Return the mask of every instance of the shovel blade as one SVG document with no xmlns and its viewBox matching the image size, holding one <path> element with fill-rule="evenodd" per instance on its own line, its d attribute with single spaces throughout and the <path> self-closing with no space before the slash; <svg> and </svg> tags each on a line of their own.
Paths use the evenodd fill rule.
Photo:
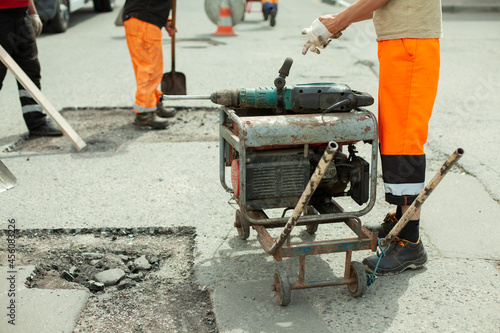
<svg viewBox="0 0 500 333">
<path fill-rule="evenodd" d="M 2 192 L 10 189 L 16 185 L 17 184 L 17 180 L 16 178 L 4 164 L 0 161 L 0 192 Z"/>
<path fill-rule="evenodd" d="M 186 95 L 186 79 L 184 74 L 179 72 L 170 72 L 168 73 L 164 73 L 161 84 L 161 88 L 162 92 L 166 95 Z"/>
</svg>

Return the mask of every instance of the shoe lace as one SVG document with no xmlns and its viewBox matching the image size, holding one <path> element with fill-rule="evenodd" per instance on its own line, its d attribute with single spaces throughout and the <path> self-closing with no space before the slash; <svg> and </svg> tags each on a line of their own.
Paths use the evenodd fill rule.
<svg viewBox="0 0 500 333">
<path fill-rule="evenodd" d="M 388 255 L 392 253 L 396 253 L 404 247 L 405 247 L 406 243 L 400 238 L 397 237 L 392 241 L 391 246 L 387 252 L 386 255 Z"/>
<path fill-rule="evenodd" d="M 387 233 L 389 233 L 396 224 L 398 221 L 399 220 L 395 217 L 395 213 L 388 213 L 384 219 L 382 225 L 381 225 L 383 230 Z"/>
</svg>

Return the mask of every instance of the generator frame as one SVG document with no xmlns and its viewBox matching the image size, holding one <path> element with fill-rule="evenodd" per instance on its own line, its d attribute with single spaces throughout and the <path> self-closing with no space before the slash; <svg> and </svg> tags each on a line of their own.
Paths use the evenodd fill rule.
<svg viewBox="0 0 500 333">
<path fill-rule="evenodd" d="M 354 297 L 362 296 L 367 290 L 367 276 L 361 264 L 351 260 L 353 251 L 364 250 L 377 251 L 377 232 L 371 232 L 362 226 L 360 217 L 368 213 L 374 206 L 376 195 L 376 177 L 378 150 L 378 131 L 376 118 L 370 111 L 359 108 L 346 112 L 303 114 L 271 114 L 265 109 L 233 109 L 221 106 L 219 119 L 220 141 L 220 181 L 226 191 L 234 194 L 233 188 L 226 184 L 226 170 L 233 158 L 233 150 L 238 153 L 239 171 L 239 192 L 236 197 L 239 208 L 236 212 L 235 225 L 241 239 L 248 239 L 251 226 L 256 231 L 258 240 L 265 252 L 273 256 L 276 261 L 281 261 L 285 257 L 299 257 L 298 283 L 290 283 L 287 273 L 281 269 L 276 270 L 272 288 L 280 305 L 285 306 L 289 304 L 291 297 L 291 290 L 340 285 L 346 285 Z M 303 147 L 306 154 L 310 145 L 327 143 L 333 140 L 340 146 L 363 142 L 371 145 L 370 181 L 368 202 L 355 211 L 345 211 L 343 207 L 332 198 L 323 202 L 315 202 L 305 207 L 303 214 L 294 224 L 306 227 L 310 233 L 314 233 L 319 224 L 336 223 L 344 223 L 355 233 L 356 237 L 341 239 L 292 243 L 290 239 L 291 228 L 288 228 L 288 217 L 272 218 L 268 217 L 263 209 L 253 209 L 247 205 L 247 186 L 246 182 L 247 158 L 249 150 L 278 147 Z M 305 282 L 305 258 L 309 255 L 323 254 L 337 252 L 346 252 L 344 277 L 332 280 Z M 267 229 L 285 227 L 286 242 L 280 246 L 271 236 Z"/>
</svg>

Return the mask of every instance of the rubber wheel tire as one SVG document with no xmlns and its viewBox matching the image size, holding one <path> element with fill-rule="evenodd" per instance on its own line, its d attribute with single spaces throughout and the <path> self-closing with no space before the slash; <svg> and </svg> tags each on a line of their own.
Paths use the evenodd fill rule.
<svg viewBox="0 0 500 333">
<path fill-rule="evenodd" d="M 286 306 L 290 303 L 291 297 L 291 287 L 287 273 L 281 269 L 276 269 L 274 276 L 274 289 L 277 302 L 282 306 Z"/>
<path fill-rule="evenodd" d="M 366 293 L 367 289 L 367 276 L 363 266 L 360 262 L 353 261 L 351 263 L 350 278 L 354 277 L 357 281 L 347 285 L 349 291 L 353 297 L 358 297 L 362 296 Z"/>
<path fill-rule="evenodd" d="M 115 3 L 115 0 L 95 0 L 93 1 L 94 5 L 94 11 L 97 12 L 108 12 L 112 11 Z"/>
<path fill-rule="evenodd" d="M 61 0 L 56 3 L 57 8 L 56 10 L 56 14 L 49 24 L 53 31 L 53 32 L 57 33 L 61 33 L 66 31 L 68 27 L 69 23 L 69 19 L 70 17 L 68 0 Z"/>
<path fill-rule="evenodd" d="M 234 225 L 237 229 L 240 239 L 245 240 L 249 238 L 250 234 L 250 226 L 247 220 L 244 219 L 242 215 L 240 210 L 238 209 L 236 212 L 235 217 L 235 221 Z"/>
</svg>

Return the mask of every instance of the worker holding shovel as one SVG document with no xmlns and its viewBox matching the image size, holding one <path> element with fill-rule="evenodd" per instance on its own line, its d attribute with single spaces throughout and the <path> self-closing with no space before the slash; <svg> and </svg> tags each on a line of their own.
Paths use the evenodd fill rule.
<svg viewBox="0 0 500 333">
<path fill-rule="evenodd" d="M 397 206 L 396 212 L 387 215 L 382 225 L 370 229 L 379 231 L 379 237 L 384 238 L 402 217 L 424 188 L 425 180 L 426 159 L 423 147 L 427 139 L 429 122 L 437 92 L 440 63 L 440 54 L 439 39 L 442 35 L 442 22 L 441 1 L 431 0 L 412 1 L 408 0 L 359 0 L 338 14 L 320 16 L 309 28 L 304 29 L 302 33 L 309 37 L 303 49 L 304 55 L 309 50 L 319 54 L 319 48 L 325 48 L 332 38 L 339 38 L 343 30 L 353 23 L 373 18 L 378 44 L 378 53 L 380 65 L 379 84 L 379 139 L 386 201 Z M 376 275 L 389 275 L 398 274 L 407 269 L 415 269 L 424 266 L 427 261 L 427 256 L 419 235 L 420 209 L 418 209 L 387 250 L 380 262 L 376 271 Z M 363 260 L 364 269 L 372 274 L 379 259 L 376 254 Z"/>
<path fill-rule="evenodd" d="M 162 104 L 163 92 L 158 89 L 163 77 L 162 28 L 166 29 L 171 38 L 177 30 L 168 18 L 171 10 L 171 0 L 152 0 L 148 1 L 138 0 L 126 0 L 123 11 L 123 19 L 127 43 L 131 57 L 136 79 L 137 88 L 133 107 L 136 114 L 134 124 L 139 127 L 147 127 L 155 129 L 163 129 L 167 127 L 167 120 L 161 119 L 175 116 L 175 109 L 165 109 Z"/>
</svg>

